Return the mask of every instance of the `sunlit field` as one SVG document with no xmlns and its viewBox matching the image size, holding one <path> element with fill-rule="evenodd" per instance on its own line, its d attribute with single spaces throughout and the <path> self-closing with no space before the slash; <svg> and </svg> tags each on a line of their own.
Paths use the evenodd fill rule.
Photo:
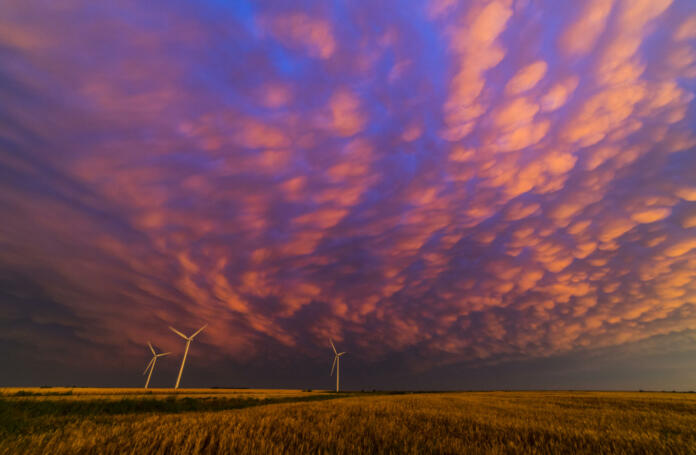
<svg viewBox="0 0 696 455">
<path fill-rule="evenodd" d="M 140 388 L 79 388 L 57 387 L 43 388 L 39 387 L 21 388 L 0 388 L 0 398 L 15 400 L 29 399 L 34 400 L 105 400 L 144 399 L 193 398 L 246 398 L 261 399 L 306 396 L 310 394 L 326 394 L 326 391 L 303 391 L 295 389 L 190 389 L 155 388 L 144 389 Z"/>
<path fill-rule="evenodd" d="M 181 390 L 153 389 L 149 395 L 135 389 L 1 389 L 0 454 L 93 454 L 324 453 L 608 453 L 696 453 L 696 394 L 680 393 L 594 392 L 347 393 L 307 392 L 292 390 L 211 389 Z"/>
</svg>

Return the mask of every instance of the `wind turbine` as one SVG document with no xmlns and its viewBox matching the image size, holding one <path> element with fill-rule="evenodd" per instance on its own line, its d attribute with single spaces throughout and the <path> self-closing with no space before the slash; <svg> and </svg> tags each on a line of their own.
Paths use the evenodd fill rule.
<svg viewBox="0 0 696 455">
<path fill-rule="evenodd" d="M 152 359 L 151 359 L 142 375 L 145 375 L 149 371 L 146 383 L 144 388 L 146 389 L 148 388 L 151 377 L 157 358 L 169 355 L 171 352 L 161 353 L 157 354 L 152 345 L 148 340 L 148 345 L 153 355 Z"/>
<path fill-rule="evenodd" d="M 183 338 L 187 340 L 185 350 L 177 380 L 175 385 L 175 389 L 179 388 L 180 381 L 189 349 L 190 344 L 194 337 L 207 327 L 208 324 L 206 324 L 190 336 L 187 336 L 170 326 L 169 328 L 175 333 Z"/>
<path fill-rule="evenodd" d="M 334 367 L 336 370 L 336 392 L 339 392 L 339 383 L 340 361 L 340 357 L 346 353 L 347 352 L 344 352 L 338 353 L 331 339 L 330 338 L 330 343 L 335 355 L 330 375 L 333 375 Z"/>
</svg>

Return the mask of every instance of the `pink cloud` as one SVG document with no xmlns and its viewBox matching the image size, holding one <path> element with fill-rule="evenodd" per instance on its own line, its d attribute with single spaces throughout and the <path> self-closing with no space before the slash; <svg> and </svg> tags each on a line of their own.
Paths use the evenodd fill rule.
<svg viewBox="0 0 696 455">
<path fill-rule="evenodd" d="M 487 2 L 432 2 L 402 16 L 361 2 L 335 14 L 323 7 L 281 11 L 269 5 L 245 13 L 177 5 L 165 17 L 144 5 L 125 4 L 115 8 L 132 22 L 76 2 L 54 18 L 15 3 L 0 21 L 1 77 L 15 85 L 2 108 L 0 167 L 0 268 L 37 279 L 61 316 L 24 309 L 38 327 L 57 321 L 78 337 L 111 347 L 137 343 L 166 325 L 195 320 L 211 322 L 205 349 L 222 357 L 252 362 L 268 344 L 315 358 L 329 334 L 346 344 L 355 356 L 377 362 L 396 355 L 428 357 L 428 365 L 545 356 L 636 341 L 693 327 L 696 293 L 692 272 L 695 262 L 693 80 L 696 75 L 692 8 L 684 1 L 586 1 L 570 8 L 542 9 L 532 1 L 525 7 L 499 0 Z"/>
</svg>

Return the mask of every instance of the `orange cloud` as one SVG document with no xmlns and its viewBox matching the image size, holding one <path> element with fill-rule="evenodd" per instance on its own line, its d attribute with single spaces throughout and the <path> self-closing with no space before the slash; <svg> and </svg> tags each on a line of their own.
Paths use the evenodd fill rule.
<svg viewBox="0 0 696 455">
<path fill-rule="evenodd" d="M 595 95 L 585 102 L 580 110 L 570 122 L 564 134 L 569 141 L 577 142 L 582 146 L 589 146 L 595 144 L 601 140 L 611 131 L 619 127 L 632 113 L 635 105 L 646 95 L 644 84 L 638 84 L 608 89 Z"/>
<path fill-rule="evenodd" d="M 280 84 L 267 84 L 261 89 L 260 94 L 262 102 L 266 107 L 273 108 L 278 108 L 287 105 L 290 101 L 292 97 L 292 94 L 290 90 L 286 85 Z"/>
<path fill-rule="evenodd" d="M 633 220 L 639 223 L 650 223 L 661 220 L 667 217 L 671 214 L 671 209 L 667 208 L 654 208 L 650 209 L 641 210 L 632 214 L 631 217 Z"/>
<path fill-rule="evenodd" d="M 287 43 L 291 46 L 299 47 L 305 50 L 310 56 L 325 59 L 331 57 L 336 48 L 336 43 L 329 23 L 319 18 L 315 18 L 303 13 L 293 13 L 271 18 L 265 21 L 267 25 L 268 30 L 279 39 Z"/>
<path fill-rule="evenodd" d="M 329 107 L 331 114 L 331 125 L 340 136 L 352 136 L 362 130 L 366 123 L 366 119 L 359 109 L 360 103 L 356 95 L 348 90 L 343 89 L 334 93 L 331 98 L 329 103 Z"/>
<path fill-rule="evenodd" d="M 41 15 L 13 2 L 0 18 L 0 48 L 8 49 L 2 76 L 14 90 L 3 104 L 0 137 L 9 152 L 0 154 L 0 269 L 11 272 L 12 298 L 27 294 L 46 305 L 11 304 L 11 313 L 35 335 L 61 320 L 61 334 L 83 326 L 74 338 L 112 347 L 140 343 L 144 334 L 181 320 L 211 320 L 211 337 L 199 345 L 208 359 L 259 360 L 265 351 L 315 358 L 314 347 L 335 335 L 359 358 L 383 362 L 393 356 L 442 363 L 537 357 L 631 342 L 691 327 L 696 320 L 692 307 L 696 261 L 693 168 L 693 78 L 696 72 L 692 15 L 683 1 L 583 1 L 568 8 L 542 8 L 530 1 L 427 2 L 425 16 L 406 9 L 386 20 L 381 6 L 346 3 L 340 21 L 329 5 L 297 14 L 269 4 L 255 6 L 253 16 L 211 6 L 228 27 L 212 26 L 197 8 L 175 8 L 164 17 L 173 34 L 152 25 L 162 22 L 162 12 L 140 4 L 121 4 L 109 15 L 74 2 L 60 14 Z M 94 20 L 65 21 L 74 11 Z M 114 42 L 114 27 L 129 32 Z"/>
<path fill-rule="evenodd" d="M 543 61 L 537 61 L 526 66 L 519 70 L 508 82 L 506 86 L 506 91 L 512 95 L 516 95 L 528 91 L 538 84 L 538 83 L 545 75 L 548 67 L 547 63 Z"/>
<path fill-rule="evenodd" d="M 579 78 L 575 76 L 571 76 L 558 83 L 551 87 L 541 99 L 541 107 L 542 111 L 553 111 L 563 106 L 574 91 L 576 89 L 579 82 Z"/>
<path fill-rule="evenodd" d="M 669 257 L 678 257 L 683 255 L 687 253 L 696 247 L 696 238 L 686 238 L 676 242 L 667 247 L 664 251 L 664 254 Z"/>
<path fill-rule="evenodd" d="M 559 41 L 559 47 L 566 53 L 571 55 L 578 54 L 584 54 L 590 51 L 593 47 L 606 27 L 607 20 L 612 9 L 613 4 L 613 0 L 592 0 L 585 3 L 584 7 L 575 22 L 566 28 Z"/>
<path fill-rule="evenodd" d="M 441 134 L 447 141 L 458 141 L 470 133 L 474 126 L 473 120 L 479 117 L 486 109 L 477 100 L 485 84 L 484 72 L 498 64 L 504 57 L 504 50 L 494 42 L 503 30 L 512 13 L 507 2 L 493 1 L 482 8 L 474 7 L 462 20 L 463 26 L 454 28 L 451 34 L 450 45 L 452 49 L 458 56 L 458 69 L 450 84 L 450 92 L 444 106 L 447 127 L 442 130 Z"/>
<path fill-rule="evenodd" d="M 692 15 L 685 19 L 674 32 L 674 39 L 678 41 L 687 40 L 691 39 L 696 38 L 696 14 L 692 14 Z"/>
</svg>

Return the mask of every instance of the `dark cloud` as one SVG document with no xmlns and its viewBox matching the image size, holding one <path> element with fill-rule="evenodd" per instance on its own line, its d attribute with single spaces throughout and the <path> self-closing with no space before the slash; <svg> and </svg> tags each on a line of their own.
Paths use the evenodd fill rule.
<svg viewBox="0 0 696 455">
<path fill-rule="evenodd" d="M 674 339 L 674 359 L 693 349 L 691 342 L 679 342 L 696 321 L 696 172 L 693 98 L 696 58 L 693 5 L 684 0 L 632 0 L 569 2 L 521 1 L 448 1 L 342 5 L 206 2 L 193 6 L 182 1 L 153 6 L 127 1 L 106 7 L 76 0 L 55 5 L 7 1 L 0 26 L 0 218 L 0 261 L 4 341 L 37 360 L 48 357 L 81 370 L 86 362 L 108 375 L 90 374 L 98 382 L 121 368 L 137 368 L 149 338 L 166 350 L 178 350 L 167 324 L 189 332 L 205 321 L 211 325 L 197 343 L 199 372 L 215 372 L 220 381 L 281 385 L 305 380 L 297 371 L 263 380 L 272 363 L 310 372 L 323 362 L 329 335 L 352 354 L 356 384 L 436 385 L 441 371 L 455 372 L 450 388 L 478 366 L 481 376 L 543 365 L 552 374 L 559 358 L 580 362 L 597 352 L 617 355 L 652 339 Z M 595 385 L 620 383 L 604 376 Z M 25 370 L 38 367 L 14 358 Z"/>
</svg>

